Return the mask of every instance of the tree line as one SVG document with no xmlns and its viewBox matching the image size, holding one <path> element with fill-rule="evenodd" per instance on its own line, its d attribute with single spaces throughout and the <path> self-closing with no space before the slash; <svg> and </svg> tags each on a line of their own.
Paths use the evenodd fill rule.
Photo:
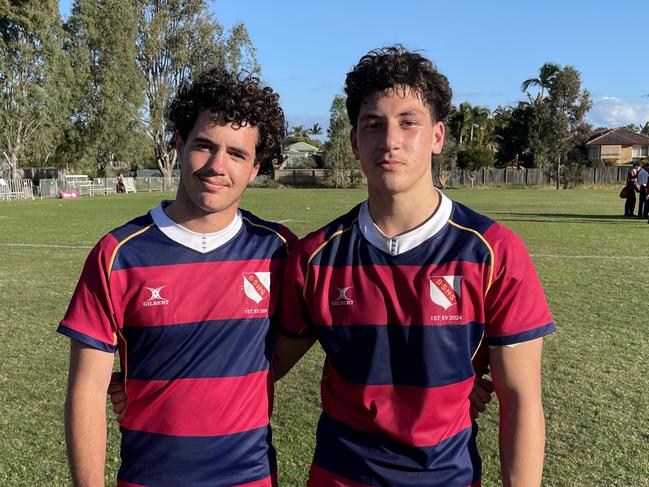
<svg viewBox="0 0 649 487">
<path fill-rule="evenodd" d="M 588 161 L 584 145 L 593 131 L 593 127 L 584 120 L 592 105 L 590 93 L 582 87 L 580 72 L 573 66 L 562 66 L 549 62 L 542 65 L 537 76 L 523 81 L 520 90 L 527 95 L 527 99 L 512 106 L 499 106 L 493 112 L 489 108 L 464 102 L 452 107 L 446 124 L 447 134 L 443 153 L 433 159 L 435 176 L 439 178 L 442 172 L 457 168 L 473 171 L 488 167 L 505 167 L 510 166 L 545 169 L 554 173 L 556 182 L 567 185 L 581 174 L 584 168 L 600 161 Z M 328 140 L 324 145 L 324 156 L 329 165 L 339 172 L 352 174 L 359 169 L 349 146 L 349 124 L 344 111 L 344 96 L 338 94 L 332 102 Z M 649 121 L 642 127 L 628 125 L 629 129 L 649 136 Z"/>
<path fill-rule="evenodd" d="M 254 46 L 243 23 L 226 30 L 208 9 L 206 0 L 74 0 L 69 18 L 61 19 L 57 0 L 0 0 L 0 154 L 13 179 L 19 176 L 21 167 L 52 166 L 104 177 L 110 169 L 127 170 L 139 167 L 157 167 L 163 176 L 170 177 L 177 156 L 170 144 L 170 131 L 165 115 L 169 102 L 179 87 L 205 68 L 219 66 L 260 74 Z M 443 153 L 433 161 L 437 173 L 457 167 L 474 170 L 484 167 L 516 165 L 569 171 L 589 163 L 582 146 L 593 129 L 584 119 L 592 104 L 590 93 L 581 87 L 581 75 L 575 67 L 544 63 L 537 76 L 523 81 L 520 88 L 528 97 L 514 106 L 500 106 L 492 112 L 486 107 L 462 103 L 453 107 L 447 122 L 447 138 Z M 322 147 L 325 163 L 332 169 L 336 186 L 352 184 L 361 174 L 349 144 L 350 125 L 346 115 L 344 95 L 337 95 L 332 102 L 326 140 Z M 310 129 L 300 125 L 293 127 L 286 142 L 306 141 L 319 147 L 323 129 L 316 123 Z M 649 135 L 649 122 L 642 127 L 629 127 Z"/>
<path fill-rule="evenodd" d="M 209 67 L 223 66 L 233 70 L 245 69 L 257 75 L 260 71 L 254 48 L 244 24 L 237 24 L 227 30 L 210 12 L 205 0 L 74 0 L 69 18 L 61 19 L 57 0 L 6 0 L 0 3 L 0 153 L 13 178 L 19 177 L 21 167 L 55 166 L 102 177 L 113 166 L 123 170 L 148 165 L 153 161 L 164 176 L 170 176 L 176 159 L 175 150 L 170 146 L 169 127 L 165 115 L 170 100 L 179 88 L 197 73 Z"/>
</svg>

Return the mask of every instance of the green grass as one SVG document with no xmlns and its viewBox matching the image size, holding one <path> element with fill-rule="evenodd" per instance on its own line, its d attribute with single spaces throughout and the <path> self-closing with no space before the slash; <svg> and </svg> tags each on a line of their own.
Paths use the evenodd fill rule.
<svg viewBox="0 0 649 487">
<path fill-rule="evenodd" d="M 539 272 L 559 330 L 545 341 L 543 374 L 547 434 L 545 486 L 649 486 L 649 354 L 648 259 L 649 227 L 645 221 L 622 219 L 623 205 L 614 188 L 594 190 L 449 190 L 448 195 L 496 219 L 518 232 L 525 240 Z M 154 206 L 162 196 L 158 193 L 89 198 L 76 201 L 48 200 L 0 204 L 0 418 L 0 485 L 53 486 L 69 484 L 63 435 L 62 414 L 67 371 L 67 340 L 53 331 L 64 312 L 90 246 L 105 232 Z M 314 442 L 314 429 L 319 410 L 318 386 L 323 353 L 316 347 L 277 387 L 274 429 L 281 485 L 304 486 Z M 267 219 L 282 220 L 300 236 L 318 227 L 365 198 L 363 190 L 275 190 L 253 189 L 247 191 L 242 206 Z M 498 485 L 497 408 L 494 403 L 480 419 L 479 445 L 484 461 L 484 486 Z M 112 484 L 118 463 L 118 432 L 113 423 L 110 430 L 107 482 Z"/>
</svg>

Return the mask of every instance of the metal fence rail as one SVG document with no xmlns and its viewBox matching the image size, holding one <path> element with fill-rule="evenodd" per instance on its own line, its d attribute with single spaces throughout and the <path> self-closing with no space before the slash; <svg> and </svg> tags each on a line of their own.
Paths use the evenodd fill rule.
<svg viewBox="0 0 649 487">
<path fill-rule="evenodd" d="M 59 196 L 60 191 L 67 190 L 76 190 L 80 196 L 87 196 L 115 194 L 117 186 L 115 178 L 96 178 L 91 181 L 67 181 L 59 179 L 42 179 L 39 181 L 38 192 L 41 198 L 50 198 Z M 131 186 L 136 192 L 158 192 L 175 191 L 179 182 L 179 178 L 174 178 L 168 179 L 160 177 L 152 178 L 123 178 L 128 190 Z M 130 190 L 127 192 L 134 192 Z"/>
<path fill-rule="evenodd" d="M 487 168 L 474 171 L 463 170 L 457 168 L 450 171 L 443 171 L 439 178 L 435 177 L 435 183 L 445 187 L 501 186 L 509 186 L 514 185 L 525 186 L 556 185 L 556 174 L 553 170 L 538 168 Z M 284 169 L 275 171 L 275 180 L 285 185 L 321 185 L 333 179 L 332 174 L 333 169 Z M 615 166 L 613 167 L 600 167 L 582 168 L 578 184 L 606 184 L 625 183 L 630 166 Z M 361 174 L 355 184 L 366 184 L 365 178 Z M 350 170 L 343 177 L 350 178 Z"/>
<path fill-rule="evenodd" d="M 502 186 L 516 185 L 521 186 L 547 185 L 556 183 L 556 174 L 551 170 L 536 168 L 505 169 L 487 168 L 476 171 L 469 171 L 458 169 L 442 172 L 439 179 L 435 176 L 435 183 L 445 187 Z M 116 190 L 116 178 L 96 178 L 92 181 L 79 179 L 64 180 L 60 179 L 40 179 L 36 188 L 30 179 L 0 179 L 0 201 L 7 201 L 19 199 L 34 199 L 35 192 L 42 198 L 58 197 L 62 190 L 75 190 L 82 196 L 88 196 L 114 194 Z M 284 184 L 306 186 L 311 184 L 322 185 L 331 179 L 331 170 L 318 169 L 275 170 L 275 180 Z M 608 167 L 581 168 L 581 184 L 625 184 L 630 165 Z M 124 178 L 137 192 L 171 192 L 177 189 L 180 178 L 146 177 L 144 178 Z M 353 175 L 355 184 L 367 183 L 360 173 L 357 177 Z M 346 177 L 352 177 L 349 171 Z"/>
<path fill-rule="evenodd" d="M 6 201 L 22 199 L 34 199 L 33 182 L 29 179 L 0 179 L 0 201 Z"/>
<path fill-rule="evenodd" d="M 145 178 L 135 178 L 135 187 L 138 192 L 161 192 L 176 191 L 179 182 L 179 178 L 147 177 Z"/>
</svg>

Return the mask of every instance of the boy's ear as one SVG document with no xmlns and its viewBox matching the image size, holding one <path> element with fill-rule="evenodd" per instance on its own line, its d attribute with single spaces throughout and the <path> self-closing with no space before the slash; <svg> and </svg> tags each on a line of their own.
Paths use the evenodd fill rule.
<svg viewBox="0 0 649 487">
<path fill-rule="evenodd" d="M 184 142 L 178 130 L 177 129 L 174 133 L 174 145 L 178 153 L 181 153 L 184 147 Z"/>
<path fill-rule="evenodd" d="M 432 155 L 437 155 L 441 153 L 443 149 L 444 144 L 445 132 L 445 125 L 441 122 L 436 122 L 434 125 Z"/>
<path fill-rule="evenodd" d="M 352 129 L 350 131 L 350 141 L 353 153 L 357 161 L 359 158 L 357 143 L 356 130 Z"/>
</svg>

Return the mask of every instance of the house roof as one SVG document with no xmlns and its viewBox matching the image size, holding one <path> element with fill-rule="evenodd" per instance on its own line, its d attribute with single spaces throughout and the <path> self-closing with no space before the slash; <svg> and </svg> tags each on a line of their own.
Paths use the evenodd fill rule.
<svg viewBox="0 0 649 487">
<path fill-rule="evenodd" d="M 296 143 L 289 145 L 286 151 L 287 152 L 317 152 L 319 149 L 316 147 L 304 142 L 296 142 Z"/>
<path fill-rule="evenodd" d="M 649 137 L 634 132 L 625 128 L 615 128 L 602 133 L 596 133 L 592 139 L 586 143 L 586 146 L 617 145 L 649 145 Z"/>
</svg>

